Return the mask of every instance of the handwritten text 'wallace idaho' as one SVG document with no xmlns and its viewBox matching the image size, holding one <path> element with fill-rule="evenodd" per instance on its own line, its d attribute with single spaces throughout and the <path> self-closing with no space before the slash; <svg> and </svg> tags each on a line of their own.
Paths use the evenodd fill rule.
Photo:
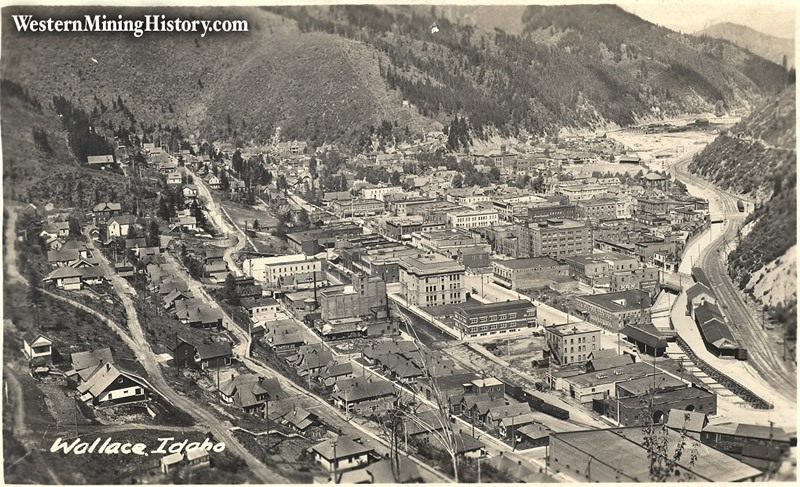
<svg viewBox="0 0 800 487">
<path fill-rule="evenodd" d="M 70 442 L 57 438 L 49 450 L 54 453 L 61 451 L 66 455 L 71 453 L 77 455 L 97 453 L 98 454 L 131 454 L 147 456 L 151 453 L 158 454 L 179 453 L 184 450 L 189 451 L 197 449 L 203 449 L 207 451 L 221 452 L 225 450 L 225 444 L 221 442 L 215 443 L 206 438 L 203 442 L 175 441 L 175 437 L 158 438 L 159 444 L 157 448 L 151 449 L 146 444 L 114 441 L 109 437 L 103 441 L 99 437 L 91 443 L 77 438 Z"/>
</svg>

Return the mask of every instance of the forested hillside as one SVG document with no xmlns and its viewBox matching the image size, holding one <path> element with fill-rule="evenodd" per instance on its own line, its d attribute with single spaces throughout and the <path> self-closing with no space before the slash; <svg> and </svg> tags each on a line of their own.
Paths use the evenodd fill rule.
<svg viewBox="0 0 800 487">
<path fill-rule="evenodd" d="M 474 25 L 458 25 L 437 14 L 436 9 L 364 6 L 342 6 L 269 9 L 296 21 L 303 32 L 324 31 L 368 43 L 387 56 L 380 70 L 390 87 L 396 87 L 426 116 L 464 114 L 479 137 L 494 129 L 503 135 L 555 132 L 561 127 L 584 127 L 608 123 L 629 124 L 642 117 L 711 110 L 718 104 L 723 108 L 743 107 L 761 100 L 762 95 L 778 92 L 785 74 L 782 68 L 723 41 L 684 36 L 644 21 L 614 6 L 572 6 L 558 7 L 528 7 L 522 17 L 523 27 L 520 36 L 499 29 L 489 32 Z M 462 9 L 449 17 L 466 18 Z"/>
<path fill-rule="evenodd" d="M 280 126 L 284 139 L 303 139 L 316 144 L 337 141 L 357 150 L 378 143 L 375 134 L 384 121 L 394 127 L 385 143 L 402 141 L 442 127 L 461 115 L 473 137 L 553 133 L 564 127 L 586 127 L 632 123 L 644 117 L 749 106 L 776 91 L 786 76 L 782 68 L 723 41 L 681 35 L 644 21 L 615 7 L 582 5 L 562 7 L 470 7 L 446 8 L 363 5 L 253 9 L 161 9 L 168 17 L 245 18 L 250 22 L 250 32 L 206 36 L 148 33 L 138 40 L 128 34 L 54 35 L 18 34 L 11 24 L 11 13 L 37 13 L 36 7 L 16 7 L 4 10 L 2 76 L 19 83 L 47 106 L 56 95 L 95 114 L 110 135 L 126 131 L 154 138 L 175 136 L 175 130 L 213 140 L 265 143 Z M 47 16 L 69 17 L 87 12 L 65 7 L 61 10 L 48 9 Z M 122 11 L 128 18 L 150 13 L 137 8 Z M 125 110 L 114 109 L 112 102 L 123 99 Z M 508 33 L 496 26 L 509 25 Z"/>
<path fill-rule="evenodd" d="M 796 298 L 784 292 L 771 292 L 784 287 L 784 279 L 794 280 L 796 233 L 796 151 L 795 146 L 796 120 L 795 116 L 796 96 L 795 86 L 791 85 L 783 92 L 769 101 L 729 131 L 720 135 L 700 153 L 696 155 L 688 169 L 728 189 L 749 196 L 757 201 L 756 210 L 747 218 L 749 232 L 739 241 L 737 248 L 729 255 L 729 273 L 743 289 L 752 290 L 757 287 L 760 291 L 756 297 L 773 306 L 775 311 L 785 317 L 794 315 L 793 310 L 796 306 Z M 763 282 L 767 272 L 771 275 L 770 282 Z M 791 286 L 795 294 L 797 286 Z"/>
<path fill-rule="evenodd" d="M 791 38 L 784 38 L 770 35 L 742 25 L 726 22 L 711 25 L 696 34 L 714 38 L 727 40 L 738 46 L 746 49 L 770 61 L 780 64 L 785 55 L 788 67 L 794 67 L 795 61 L 795 41 Z"/>
<path fill-rule="evenodd" d="M 377 52 L 368 46 L 326 33 L 301 34 L 292 21 L 258 9 L 162 9 L 158 12 L 171 16 L 205 18 L 246 18 L 250 24 L 250 33 L 212 34 L 204 38 L 190 34 L 146 34 L 138 40 L 129 34 L 53 35 L 17 34 L 10 21 L 11 12 L 36 12 L 36 7 L 4 9 L 2 76 L 17 82 L 48 105 L 53 96 L 62 96 L 90 112 L 102 103 L 108 110 L 97 115 L 113 126 L 112 133 L 135 122 L 134 133 L 166 136 L 169 128 L 179 127 L 185 135 L 194 134 L 213 140 L 264 143 L 279 126 L 284 138 L 306 140 L 320 144 L 327 140 L 354 141 L 386 119 L 399 127 L 398 134 L 415 133 L 442 127 L 403 106 L 401 95 L 388 89 L 380 76 Z M 85 10 L 48 8 L 46 16 L 70 17 Z M 126 16 L 135 17 L 152 12 L 141 9 L 121 10 Z M 114 110 L 112 103 L 122 98 L 126 113 Z"/>
</svg>

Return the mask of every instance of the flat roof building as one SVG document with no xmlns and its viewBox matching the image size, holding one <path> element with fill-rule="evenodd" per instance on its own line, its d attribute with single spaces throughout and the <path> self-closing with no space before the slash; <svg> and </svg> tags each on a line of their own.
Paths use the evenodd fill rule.
<svg viewBox="0 0 800 487">
<path fill-rule="evenodd" d="M 462 303 L 465 299 L 464 281 L 465 267 L 453 260 L 438 254 L 418 254 L 414 256 L 401 257 L 398 263 L 400 268 L 400 282 L 403 296 L 409 304 L 423 307 Z"/>
</svg>

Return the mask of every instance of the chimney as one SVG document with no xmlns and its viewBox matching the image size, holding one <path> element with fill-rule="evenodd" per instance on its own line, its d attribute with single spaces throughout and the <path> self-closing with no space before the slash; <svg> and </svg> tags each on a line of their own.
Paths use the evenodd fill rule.
<svg viewBox="0 0 800 487">
<path fill-rule="evenodd" d="M 263 383 L 264 377 L 259 376 L 258 380 L 259 384 Z"/>
<path fill-rule="evenodd" d="M 110 371 L 110 364 L 107 363 L 106 366 L 106 371 Z"/>
</svg>

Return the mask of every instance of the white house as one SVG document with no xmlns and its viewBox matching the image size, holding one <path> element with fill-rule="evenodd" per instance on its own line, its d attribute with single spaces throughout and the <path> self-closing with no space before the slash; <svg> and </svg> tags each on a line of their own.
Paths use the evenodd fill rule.
<svg viewBox="0 0 800 487">
<path fill-rule="evenodd" d="M 319 443 L 308 450 L 314 454 L 314 459 L 324 468 L 329 471 L 341 471 L 355 468 L 364 465 L 368 464 L 370 453 L 374 452 L 373 448 L 361 444 L 359 438 L 352 439 L 341 435 L 340 437 Z"/>
<path fill-rule="evenodd" d="M 23 350 L 25 355 L 28 360 L 32 360 L 36 359 L 41 360 L 50 360 L 52 355 L 52 341 L 42 334 L 33 332 L 27 332 L 23 338 Z"/>
<path fill-rule="evenodd" d="M 108 220 L 107 227 L 107 236 L 110 238 L 120 237 L 124 236 L 127 237 L 130 229 L 135 223 L 135 217 L 130 215 L 123 215 L 121 216 L 115 216 Z"/>
<path fill-rule="evenodd" d="M 167 175 L 166 182 L 169 185 L 180 185 L 182 182 L 182 178 L 180 174 L 176 172 L 177 173 L 170 173 Z"/>
<path fill-rule="evenodd" d="M 144 400 L 146 397 L 145 380 L 129 372 L 123 372 L 115 364 L 105 363 L 98 367 L 94 374 L 78 386 L 78 391 L 81 395 L 81 400 L 85 402 L 91 401 L 94 405 L 104 405 Z"/>
</svg>

